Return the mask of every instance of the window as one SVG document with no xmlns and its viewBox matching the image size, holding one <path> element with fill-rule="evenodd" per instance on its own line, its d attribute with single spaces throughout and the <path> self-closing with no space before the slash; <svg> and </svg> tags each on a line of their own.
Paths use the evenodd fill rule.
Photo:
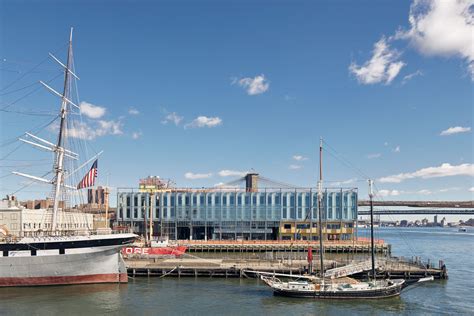
<svg viewBox="0 0 474 316">
<path fill-rule="evenodd" d="M 266 196 L 262 195 L 260 197 L 260 204 L 263 205 L 265 204 L 265 197 Z"/>
<path fill-rule="evenodd" d="M 185 200 L 185 205 L 188 206 L 190 205 L 190 197 L 186 195 Z"/>
<path fill-rule="evenodd" d="M 208 199 L 207 204 L 210 204 L 208 205 L 212 204 L 212 196 L 208 196 L 208 197 L 207 201 Z"/>
<path fill-rule="evenodd" d="M 257 203 L 257 197 L 258 196 L 254 195 L 252 200 L 253 200 L 252 202 L 255 206 Z"/>
<path fill-rule="evenodd" d="M 200 205 L 204 205 L 205 203 L 205 197 L 206 196 L 202 195 L 200 197 Z"/>
<path fill-rule="evenodd" d="M 220 196 L 216 196 L 215 199 L 215 204 L 218 205 L 220 204 Z"/>
<path fill-rule="evenodd" d="M 193 204 L 196 205 L 197 203 L 197 196 L 193 196 Z"/>
<path fill-rule="evenodd" d="M 238 205 L 242 205 L 242 198 L 239 194 L 237 201 L 238 199 Z"/>
<path fill-rule="evenodd" d="M 222 198 L 222 203 L 223 205 L 227 205 L 227 196 L 224 195 Z"/>
<path fill-rule="evenodd" d="M 234 205 L 235 203 L 235 199 L 234 195 L 231 195 L 230 198 L 230 205 Z"/>
<path fill-rule="evenodd" d="M 284 224 L 284 229 L 291 229 L 291 224 Z"/>
<path fill-rule="evenodd" d="M 308 223 L 300 223 L 299 225 L 298 223 L 296 228 L 299 229 L 308 229 L 310 228 L 310 224 Z"/>
</svg>

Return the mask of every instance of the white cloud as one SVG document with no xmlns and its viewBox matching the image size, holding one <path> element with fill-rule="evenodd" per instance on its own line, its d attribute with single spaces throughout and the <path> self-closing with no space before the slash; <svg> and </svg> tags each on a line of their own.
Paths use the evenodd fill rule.
<svg viewBox="0 0 474 316">
<path fill-rule="evenodd" d="M 103 107 L 94 105 L 90 103 L 86 102 L 82 101 L 79 106 L 80 108 L 80 113 L 90 118 L 95 119 L 101 118 L 105 113 L 107 108 Z"/>
<path fill-rule="evenodd" d="M 196 173 L 188 172 L 184 175 L 186 179 L 194 180 L 199 179 L 203 179 L 212 177 L 212 173 Z"/>
<path fill-rule="evenodd" d="M 461 189 L 458 187 L 452 187 L 448 188 L 440 189 L 439 192 L 442 193 L 454 191 L 458 191 Z"/>
<path fill-rule="evenodd" d="M 167 114 L 162 122 L 162 124 L 166 124 L 171 122 L 177 126 L 182 122 L 183 118 L 183 117 L 178 115 L 176 112 L 172 112 Z"/>
<path fill-rule="evenodd" d="M 401 150 L 400 146 L 398 144 L 392 151 L 396 153 L 399 153 Z"/>
<path fill-rule="evenodd" d="M 388 190 L 384 189 L 376 192 L 377 195 L 382 197 L 393 196 L 398 196 L 402 193 L 400 191 L 396 190 Z"/>
<path fill-rule="evenodd" d="M 268 90 L 270 85 L 268 81 L 263 74 L 251 78 L 249 77 L 238 79 L 233 80 L 233 84 L 236 83 L 245 89 L 248 95 L 254 95 L 261 94 L 267 91 Z"/>
<path fill-rule="evenodd" d="M 132 107 L 130 109 L 129 107 L 128 113 L 131 115 L 137 115 L 141 113 L 136 109 Z"/>
<path fill-rule="evenodd" d="M 142 136 L 142 132 L 140 131 L 136 132 L 134 132 L 132 133 L 132 137 L 133 139 L 137 139 L 141 137 Z"/>
<path fill-rule="evenodd" d="M 84 122 L 77 122 L 72 126 L 67 129 L 68 137 L 83 139 L 88 140 L 92 140 L 98 137 L 109 135 L 118 135 L 123 134 L 122 129 L 122 121 L 114 121 L 112 120 L 108 121 L 100 120 L 94 123 L 94 127 Z"/>
<path fill-rule="evenodd" d="M 458 126 L 454 127 L 451 127 L 445 130 L 440 133 L 441 136 L 447 136 L 460 133 L 464 133 L 469 132 L 471 131 L 471 127 L 465 127 Z"/>
<path fill-rule="evenodd" d="M 243 171 L 229 170 L 225 169 L 218 172 L 218 175 L 222 177 L 235 176 L 245 176 L 247 173 L 247 171 Z"/>
<path fill-rule="evenodd" d="M 197 128 L 208 127 L 210 128 L 222 125 L 222 119 L 218 117 L 199 116 L 191 122 L 187 124 L 186 124 L 185 128 Z"/>
<path fill-rule="evenodd" d="M 370 159 L 376 159 L 381 157 L 382 156 L 381 153 L 375 153 L 367 155 L 367 158 Z"/>
<path fill-rule="evenodd" d="M 297 165 L 293 164 L 289 166 L 289 169 L 292 170 L 298 170 L 302 168 L 302 167 L 301 165 Z"/>
<path fill-rule="evenodd" d="M 456 56 L 465 60 L 472 79 L 474 81 L 474 51 L 473 47 L 474 37 L 474 21 L 472 5 L 474 4 L 473 0 L 415 0 L 411 6 L 409 17 L 410 29 L 397 31 L 396 37 L 400 39 L 407 39 L 417 50 L 426 55 L 437 56 Z"/>
<path fill-rule="evenodd" d="M 474 187 L 472 187 L 468 189 L 469 190 L 467 191 L 474 192 Z"/>
<path fill-rule="evenodd" d="M 388 44 L 384 36 L 379 41 L 374 44 L 373 54 L 372 58 L 360 66 L 353 62 L 349 67 L 350 72 L 355 75 L 360 84 L 374 84 L 383 82 L 386 84 L 390 84 L 394 78 L 398 75 L 400 71 L 405 65 L 405 63 L 399 60 L 400 55 L 396 49 L 391 49 Z"/>
<path fill-rule="evenodd" d="M 388 146 L 390 144 L 388 142 L 384 142 L 384 146 Z"/>
<path fill-rule="evenodd" d="M 417 76 L 422 76 L 423 74 L 423 72 L 419 70 L 417 70 L 417 71 L 404 76 L 402 80 L 402 84 L 404 84 L 408 81 L 412 79 Z"/>
<path fill-rule="evenodd" d="M 297 161 L 303 161 L 308 160 L 308 158 L 301 155 L 294 155 L 292 158 Z"/>
<path fill-rule="evenodd" d="M 421 189 L 423 190 L 420 190 L 414 193 L 421 195 L 431 195 L 432 193 L 431 191 L 426 189 Z"/>
<path fill-rule="evenodd" d="M 399 183 L 405 180 L 409 179 L 420 178 L 424 179 L 441 177 L 454 176 L 469 176 L 474 177 L 474 164 L 468 164 L 452 165 L 448 163 L 443 163 L 442 165 L 435 167 L 430 167 L 421 169 L 411 173 L 402 173 L 385 177 L 380 178 L 379 181 L 383 183 Z"/>
</svg>

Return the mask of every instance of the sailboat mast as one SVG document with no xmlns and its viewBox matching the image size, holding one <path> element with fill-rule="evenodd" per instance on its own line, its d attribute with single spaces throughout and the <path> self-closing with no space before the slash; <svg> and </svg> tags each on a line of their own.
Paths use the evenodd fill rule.
<svg viewBox="0 0 474 316">
<path fill-rule="evenodd" d="M 64 72 L 64 85 L 61 104 L 60 115 L 60 123 L 59 134 L 56 149 L 55 184 L 54 182 L 55 188 L 54 192 L 53 209 L 52 222 L 51 231 L 57 231 L 57 215 L 59 207 L 59 203 L 61 190 L 61 186 L 63 181 L 64 171 L 63 165 L 64 161 L 64 157 L 65 151 L 63 146 L 64 140 L 63 140 L 65 132 L 66 127 L 67 107 L 69 91 L 70 72 L 69 69 L 71 65 L 72 45 L 72 34 L 73 30 L 71 27 L 68 49 L 67 63 Z"/>
<path fill-rule="evenodd" d="M 370 208 L 370 217 L 371 237 L 371 263 L 372 277 L 375 282 L 375 260 L 374 239 L 374 233 L 373 212 L 373 190 L 372 186 L 373 184 L 373 180 L 368 180 L 369 184 L 369 188 Z"/>
<path fill-rule="evenodd" d="M 324 283 L 324 261 L 323 256 L 324 252 L 323 245 L 322 220 L 322 215 L 323 213 L 321 209 L 322 193 L 322 145 L 323 141 L 321 136 L 320 142 L 319 157 L 319 170 L 318 193 L 318 224 L 319 242 L 320 252 L 319 250 L 320 260 L 320 275 Z"/>
</svg>

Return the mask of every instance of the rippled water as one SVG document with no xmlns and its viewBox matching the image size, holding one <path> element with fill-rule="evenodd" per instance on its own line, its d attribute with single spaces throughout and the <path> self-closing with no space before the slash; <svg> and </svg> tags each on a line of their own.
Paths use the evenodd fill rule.
<svg viewBox="0 0 474 316">
<path fill-rule="evenodd" d="M 66 315 L 77 314 L 89 314 L 190 315 L 253 315 L 257 314 L 274 315 L 378 315 L 401 314 L 405 315 L 458 314 L 474 315 L 474 283 L 472 279 L 474 271 L 474 230 L 459 234 L 456 229 L 426 228 L 383 228 L 378 231 L 378 236 L 391 243 L 393 255 L 410 257 L 416 255 L 434 262 L 443 258 L 448 268 L 449 280 L 427 283 L 404 292 L 400 297 L 378 300 L 317 301 L 310 299 L 292 299 L 273 296 L 271 291 L 258 280 L 191 278 L 150 278 L 134 278 L 126 285 L 95 285 L 63 286 L 32 288 L 0 288 L 0 314 Z"/>
</svg>

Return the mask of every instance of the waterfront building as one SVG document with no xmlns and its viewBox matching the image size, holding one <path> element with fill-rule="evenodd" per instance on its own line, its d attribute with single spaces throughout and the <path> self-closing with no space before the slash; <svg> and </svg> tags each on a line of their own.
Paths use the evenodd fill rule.
<svg viewBox="0 0 474 316">
<path fill-rule="evenodd" d="M 51 229 L 52 221 L 52 209 L 28 209 L 22 206 L 19 201 L 12 197 L 8 197 L 0 201 L 0 235 L 23 236 L 37 236 Z M 76 231 L 90 231 L 93 227 L 93 215 L 79 212 L 67 211 L 59 210 L 58 216 L 57 230 L 61 232 Z"/>
<path fill-rule="evenodd" d="M 182 189 L 166 187 L 162 190 L 147 191 L 142 189 L 118 189 L 116 226 L 130 227 L 137 233 L 143 234 L 150 226 L 150 205 L 151 207 L 151 226 L 155 236 L 166 236 L 172 239 L 215 239 L 248 240 L 252 239 L 267 240 L 318 240 L 318 201 L 317 190 L 313 188 L 258 188 L 258 174 L 248 174 L 243 178 L 246 184 L 245 188 L 222 188 Z M 322 200 L 324 238 L 328 240 L 349 240 L 353 239 L 354 225 L 357 218 L 357 188 L 344 189 L 324 189 Z"/>
</svg>

